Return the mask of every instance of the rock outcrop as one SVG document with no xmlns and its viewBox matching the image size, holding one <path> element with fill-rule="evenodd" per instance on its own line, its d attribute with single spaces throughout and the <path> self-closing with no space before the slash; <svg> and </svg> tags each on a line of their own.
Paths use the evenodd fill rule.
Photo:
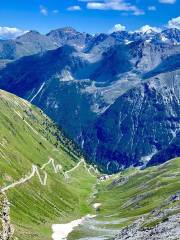
<svg viewBox="0 0 180 240">
<path fill-rule="evenodd" d="M 142 220 L 139 220 L 133 224 L 121 230 L 121 232 L 113 239 L 116 240 L 126 240 L 124 239 L 133 240 L 165 240 L 163 239 L 171 240 L 175 240 L 179 239 L 180 233 L 180 227 L 179 229 L 180 221 L 180 214 L 175 214 L 177 215 L 170 216 L 169 218 L 158 224 L 155 227 L 142 229 L 141 226 Z"/>
<path fill-rule="evenodd" d="M 0 239 L 3 240 L 10 240 L 12 239 L 13 231 L 13 227 L 11 226 L 10 219 L 10 204 L 8 200 L 6 195 L 1 193 L 3 199 L 2 203 L 0 200 L 0 204 L 2 204 L 1 208 L 1 212 L 0 217 L 2 224 L 2 232 L 0 229 Z"/>
</svg>

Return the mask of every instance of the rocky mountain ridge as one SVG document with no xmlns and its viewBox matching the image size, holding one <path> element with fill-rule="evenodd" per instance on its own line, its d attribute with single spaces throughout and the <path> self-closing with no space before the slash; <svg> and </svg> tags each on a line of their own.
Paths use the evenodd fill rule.
<svg viewBox="0 0 180 240">
<path fill-rule="evenodd" d="M 82 147 L 90 160 L 97 163 L 103 170 L 107 171 L 107 164 L 109 171 L 117 171 L 123 167 L 142 165 L 148 162 L 153 155 L 167 147 L 179 132 L 179 76 L 180 60 L 179 29 L 169 29 L 159 33 L 154 32 L 140 33 L 117 32 L 110 34 L 100 34 L 93 36 L 84 33 L 80 33 L 70 27 L 53 31 L 42 38 L 51 38 L 56 46 L 55 49 L 49 50 L 44 49 L 41 53 L 21 58 L 6 65 L 0 72 L 0 88 L 13 93 L 33 103 L 39 107 L 58 124 Z M 29 34 L 39 36 L 39 34 L 34 32 L 21 37 L 22 41 L 27 42 Z M 160 133 L 159 123 L 162 123 L 164 130 Z M 123 115 L 126 120 L 122 123 Z M 127 145 L 121 145 L 122 141 Z M 128 148 L 133 145 L 132 149 Z"/>
<path fill-rule="evenodd" d="M 180 39 L 179 40 L 180 31 L 177 29 L 168 29 L 164 30 L 160 33 L 154 32 L 128 32 L 124 31 L 114 32 L 110 34 L 101 33 L 93 35 L 86 33 L 81 33 L 70 27 L 64 27 L 66 28 L 61 28 L 51 31 L 45 35 L 41 34 L 34 30 L 27 32 L 23 35 L 11 40 L 0 40 L 0 60 L 12 60 L 17 59 L 21 57 L 35 54 L 43 52 L 49 50 L 55 49 L 64 45 L 69 45 L 73 46 L 79 50 L 85 52 L 91 52 L 98 53 L 107 50 L 110 46 L 120 44 L 128 44 L 132 42 L 143 41 L 158 43 L 164 43 L 174 45 L 179 45 Z"/>
</svg>

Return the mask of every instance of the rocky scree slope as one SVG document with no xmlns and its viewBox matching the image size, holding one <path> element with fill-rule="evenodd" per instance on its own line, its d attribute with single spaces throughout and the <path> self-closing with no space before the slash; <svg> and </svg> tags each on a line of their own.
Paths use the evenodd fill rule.
<svg viewBox="0 0 180 240">
<path fill-rule="evenodd" d="M 179 158 L 169 161 L 169 162 L 158 167 L 149 168 L 144 171 L 145 176 L 136 175 L 132 176 L 138 178 L 136 179 L 142 183 L 138 188 L 137 193 L 133 192 L 131 187 L 129 191 L 130 193 L 129 197 L 127 193 L 127 196 L 131 199 L 124 204 L 122 208 L 126 206 L 132 212 L 129 214 L 129 218 L 130 224 L 127 226 L 122 228 L 119 234 L 112 239 L 121 240 L 127 239 L 134 240 L 147 240 L 151 239 L 155 240 L 157 239 L 164 240 L 162 239 L 174 240 L 179 239 L 180 231 L 179 227 L 180 217 L 180 189 L 178 185 L 179 171 Z M 138 192 L 143 190 L 142 195 Z M 135 194 L 137 196 L 132 196 L 131 194 Z M 129 183 L 133 179 L 129 179 Z M 142 180 L 145 180 L 143 185 Z M 153 178 L 149 179 L 151 175 Z"/>
</svg>

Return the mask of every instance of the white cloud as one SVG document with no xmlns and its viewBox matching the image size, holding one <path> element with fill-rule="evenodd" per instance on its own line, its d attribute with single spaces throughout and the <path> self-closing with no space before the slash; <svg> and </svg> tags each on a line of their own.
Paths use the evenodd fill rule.
<svg viewBox="0 0 180 240">
<path fill-rule="evenodd" d="M 139 9 L 135 10 L 137 11 L 133 11 L 135 12 L 132 14 L 136 16 L 145 15 L 145 12 L 143 10 Z"/>
<path fill-rule="evenodd" d="M 180 16 L 176 18 L 174 18 L 168 21 L 168 27 L 171 28 L 176 28 L 180 30 Z"/>
<path fill-rule="evenodd" d="M 56 9 L 52 11 L 54 14 L 58 14 L 59 12 L 60 11 Z"/>
<path fill-rule="evenodd" d="M 87 8 L 89 9 L 106 10 L 112 10 L 123 11 L 128 12 L 129 11 L 133 13 L 135 15 L 141 15 L 145 14 L 143 10 L 140 9 L 136 6 L 126 2 L 123 0 L 99 0 L 98 2 L 89 0 L 84 0 L 88 2 L 87 4 Z"/>
<path fill-rule="evenodd" d="M 21 35 L 22 35 L 28 31 L 24 31 L 22 30 L 17 28 L 5 27 L 0 27 L 0 38 L 3 39 L 13 39 Z"/>
<path fill-rule="evenodd" d="M 149 6 L 148 9 L 150 11 L 156 11 L 156 6 Z"/>
<path fill-rule="evenodd" d="M 121 31 L 125 31 L 126 29 L 126 27 L 120 24 L 115 24 L 113 28 L 111 29 L 110 29 L 109 33 L 111 33 Z"/>
<path fill-rule="evenodd" d="M 48 12 L 47 8 L 42 5 L 40 7 L 40 13 L 45 16 L 49 15 L 48 14 Z"/>
<path fill-rule="evenodd" d="M 143 26 L 135 32 L 140 32 L 145 33 L 149 31 L 160 32 L 161 32 L 161 28 L 155 27 L 153 27 L 149 25 L 145 25 Z"/>
<path fill-rule="evenodd" d="M 66 9 L 69 11 L 80 11 L 81 9 L 81 7 L 77 5 L 73 6 L 71 6 Z"/>
<path fill-rule="evenodd" d="M 172 4 L 176 3 L 176 0 L 159 0 L 160 3 L 167 4 Z"/>
</svg>

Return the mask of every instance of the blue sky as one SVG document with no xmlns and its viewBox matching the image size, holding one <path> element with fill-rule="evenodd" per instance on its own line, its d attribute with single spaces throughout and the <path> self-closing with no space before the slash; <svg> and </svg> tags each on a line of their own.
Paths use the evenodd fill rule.
<svg viewBox="0 0 180 240">
<path fill-rule="evenodd" d="M 43 33 L 47 33 L 49 30 L 67 26 L 72 26 L 78 30 L 92 33 L 103 32 L 108 32 L 116 24 L 120 24 L 126 27 L 127 30 L 135 30 L 146 24 L 158 27 L 162 27 L 168 24 L 168 21 L 179 16 L 180 8 L 179 0 L 25 0 L 6 0 L 0 2 L 0 27 L 13 27 L 26 30 L 37 30 Z M 178 23 L 180 27 L 180 23 Z"/>
</svg>

